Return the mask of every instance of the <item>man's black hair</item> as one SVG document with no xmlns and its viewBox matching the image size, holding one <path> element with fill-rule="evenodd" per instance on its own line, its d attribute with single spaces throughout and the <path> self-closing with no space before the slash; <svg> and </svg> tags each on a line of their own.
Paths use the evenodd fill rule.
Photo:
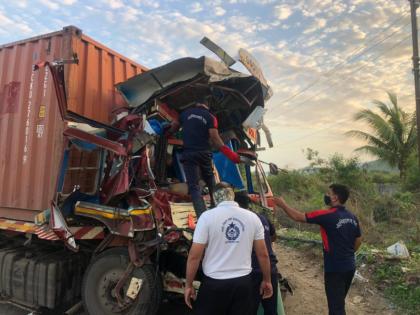
<svg viewBox="0 0 420 315">
<path fill-rule="evenodd" d="M 226 182 L 220 181 L 222 182 L 217 183 L 214 188 L 215 191 L 221 189 L 225 189 L 229 188 L 233 189 L 232 185 Z"/>
<path fill-rule="evenodd" d="M 240 191 L 235 193 L 235 200 L 241 208 L 245 209 L 249 209 L 250 200 L 247 192 L 245 191 Z"/>
<path fill-rule="evenodd" d="M 337 195 L 338 198 L 341 204 L 343 204 L 348 200 L 350 192 L 347 186 L 340 184 L 331 184 L 329 187 L 335 195 Z"/>
<path fill-rule="evenodd" d="M 209 105 L 209 102 L 207 97 L 203 96 L 204 97 L 199 97 L 196 99 L 196 103 L 199 104 L 203 104 L 207 106 Z"/>
</svg>

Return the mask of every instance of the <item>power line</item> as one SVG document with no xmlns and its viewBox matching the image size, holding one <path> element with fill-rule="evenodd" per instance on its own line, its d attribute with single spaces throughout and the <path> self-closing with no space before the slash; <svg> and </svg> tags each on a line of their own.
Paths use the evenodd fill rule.
<svg viewBox="0 0 420 315">
<path fill-rule="evenodd" d="M 313 132 L 302 136 L 284 143 L 279 144 L 279 146 L 289 145 L 295 143 L 312 136 L 319 133 L 323 132 L 335 126 L 344 123 L 349 122 L 352 120 L 347 118 L 339 121 L 332 124 L 327 125 L 326 127 Z M 415 94 L 409 94 L 411 95 L 407 95 L 406 97 L 411 97 Z"/>
<path fill-rule="evenodd" d="M 389 38 L 393 36 L 397 32 L 409 24 L 410 22 L 404 25 L 379 42 L 370 47 L 369 46 L 360 48 L 356 48 L 347 58 L 338 64 L 332 69 L 328 71 L 317 79 L 304 88 L 285 100 L 280 103 L 287 103 L 292 99 L 300 95 L 315 85 L 321 80 L 323 76 L 331 75 L 331 73 L 336 72 L 338 68 L 353 59 L 357 55 L 361 56 L 368 51 L 377 46 Z M 383 33 L 390 29 L 394 25 L 406 16 L 405 14 L 397 19 L 392 23 L 385 29 L 376 34 L 371 40 L 372 41 L 382 33 Z"/>
<path fill-rule="evenodd" d="M 326 126 L 326 127 L 316 131 L 300 137 L 285 143 L 280 144 L 280 146 L 288 145 L 307 138 L 319 133 L 320 133 L 331 128 L 332 127 L 345 122 L 348 122 L 352 119 L 344 119 L 342 120 L 334 123 Z M 400 44 L 406 40 L 410 38 L 411 35 L 409 35 L 403 39 L 395 44 L 390 49 L 386 51 L 386 53 L 394 49 Z M 364 65 L 358 69 L 350 74 L 352 74 L 355 72 L 359 71 L 367 65 Z M 376 56 L 374 60 L 371 61 L 373 61 L 384 55 L 385 54 L 381 54 L 381 55 Z M 331 88 L 334 86 L 329 86 L 326 90 Z M 322 90 L 318 95 L 322 93 L 325 90 Z M 348 95 L 350 95 L 352 91 L 350 91 Z M 337 81 L 336 83 L 333 85 L 336 85 Z M 312 96 L 315 97 L 316 95 Z M 412 93 L 411 96 L 413 95 Z"/>
<path fill-rule="evenodd" d="M 337 78 L 340 80 L 326 87 L 326 88 L 321 90 L 317 93 L 307 98 L 302 101 L 297 103 L 290 109 L 286 111 L 282 112 L 282 114 L 288 113 L 294 110 L 299 106 L 322 94 L 324 92 L 334 87 L 339 84 L 341 80 L 345 79 L 368 66 L 368 64 L 364 64 L 347 74 L 340 78 Z M 409 35 L 404 38 L 392 46 L 386 51 L 383 53 L 378 55 L 372 59 L 365 61 L 375 61 L 390 51 L 394 49 L 405 41 L 410 38 L 411 35 Z M 334 79 L 333 77 L 324 82 L 324 84 L 329 82 L 333 80 Z"/>
<path fill-rule="evenodd" d="M 384 41 L 392 36 L 401 29 L 409 24 L 410 22 L 407 23 L 395 31 L 389 36 L 377 43 L 370 47 L 368 46 L 357 48 L 351 52 L 349 56 L 344 60 L 335 66 L 330 70 L 323 74 L 317 79 L 312 82 L 302 89 L 291 96 L 280 102 L 281 103 L 286 103 L 308 90 L 319 82 L 324 76 L 329 75 L 337 70 L 341 66 L 353 59 L 357 55 L 361 56 L 368 51 L 377 46 Z M 395 20 L 389 25 L 384 29 L 375 34 L 370 40 L 370 42 L 374 41 L 378 36 L 387 31 L 393 26 L 407 16 L 408 12 L 407 12 Z"/>
<path fill-rule="evenodd" d="M 279 146 L 289 145 L 290 144 L 295 143 L 299 141 L 307 138 L 314 135 L 322 132 L 336 125 L 344 123 L 349 121 L 349 119 L 346 119 L 339 121 L 329 125 L 326 127 L 318 130 L 309 134 L 305 135 L 302 136 L 284 143 L 279 144 Z"/>
</svg>

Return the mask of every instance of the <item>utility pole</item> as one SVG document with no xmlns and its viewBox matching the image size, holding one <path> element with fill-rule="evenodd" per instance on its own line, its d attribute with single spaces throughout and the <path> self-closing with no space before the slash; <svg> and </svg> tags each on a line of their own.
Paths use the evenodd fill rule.
<svg viewBox="0 0 420 315">
<path fill-rule="evenodd" d="M 413 58 L 412 56 L 413 64 L 413 69 L 415 88 L 416 113 L 417 131 L 418 158 L 418 162 L 420 167 L 420 82 L 419 75 L 420 77 L 419 62 L 419 55 L 418 38 L 417 21 L 417 17 L 416 12 L 419 5 L 419 0 L 409 0 L 410 4 L 411 14 L 412 34 L 413 52 Z"/>
</svg>

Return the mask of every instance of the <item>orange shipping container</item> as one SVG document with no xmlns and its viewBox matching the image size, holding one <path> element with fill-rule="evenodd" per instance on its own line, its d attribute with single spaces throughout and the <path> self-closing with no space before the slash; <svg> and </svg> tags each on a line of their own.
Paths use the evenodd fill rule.
<svg viewBox="0 0 420 315">
<path fill-rule="evenodd" d="M 66 91 L 69 110 L 92 119 L 107 123 L 111 120 L 113 110 L 126 105 L 123 99 L 115 90 L 114 85 L 146 70 L 146 68 L 117 53 L 83 34 L 81 30 L 73 26 L 69 26 L 60 31 L 0 46 L 0 217 L 11 219 L 31 221 L 36 213 L 48 208 L 50 200 L 54 197 L 63 148 L 62 132 L 64 128 L 56 98 L 52 78 L 47 68 L 33 72 L 33 65 L 41 61 L 70 60 L 76 53 L 79 64 L 69 64 L 65 66 Z"/>
</svg>

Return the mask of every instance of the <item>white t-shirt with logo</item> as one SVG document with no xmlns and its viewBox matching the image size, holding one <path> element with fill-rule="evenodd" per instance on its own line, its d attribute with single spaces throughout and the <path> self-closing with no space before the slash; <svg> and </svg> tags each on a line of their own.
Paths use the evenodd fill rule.
<svg viewBox="0 0 420 315">
<path fill-rule="evenodd" d="M 240 277 L 250 274 L 252 270 L 251 263 L 251 256 L 254 240 L 264 240 L 264 229 L 260 220 L 256 214 L 248 210 L 240 208 L 236 202 L 230 201 L 226 201 L 220 203 L 216 208 L 205 211 L 200 217 L 197 223 L 193 238 L 193 243 L 207 244 L 202 265 L 204 274 L 210 278 L 219 279 L 228 279 Z"/>
</svg>

